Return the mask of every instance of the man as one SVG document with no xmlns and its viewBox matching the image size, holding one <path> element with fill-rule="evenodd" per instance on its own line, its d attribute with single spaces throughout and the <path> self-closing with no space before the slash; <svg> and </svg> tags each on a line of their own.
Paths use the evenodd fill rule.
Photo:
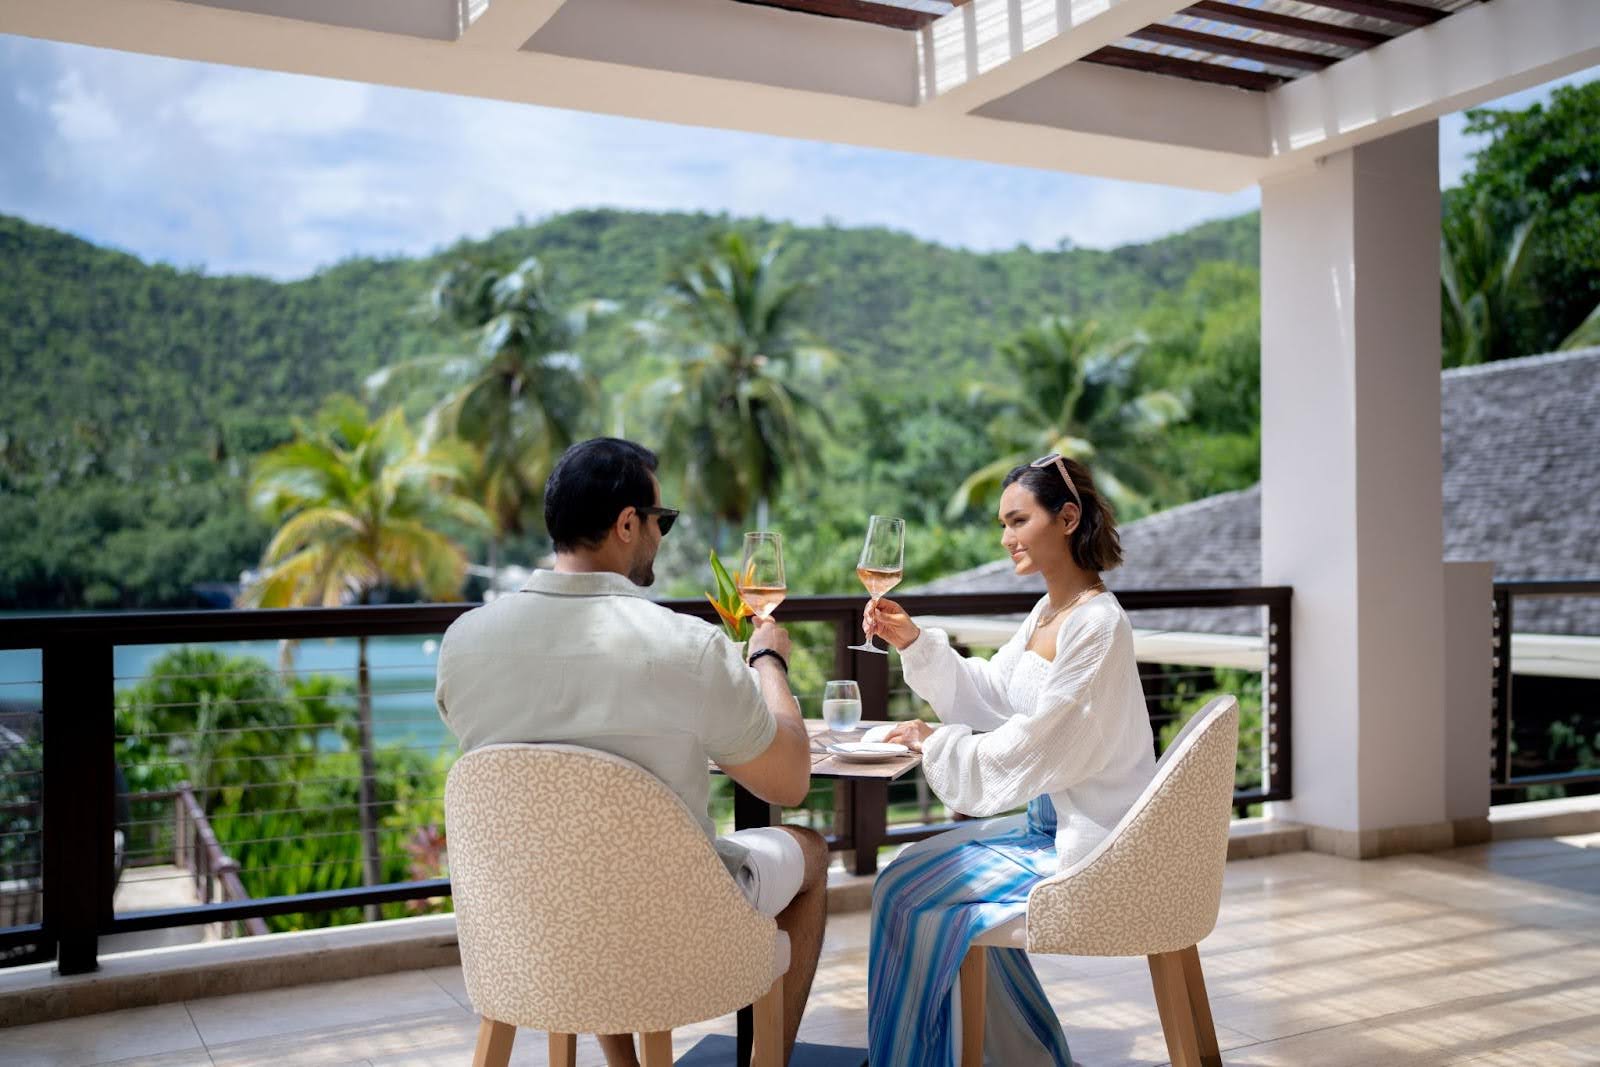
<svg viewBox="0 0 1600 1067">
<path fill-rule="evenodd" d="M 827 847 L 814 831 L 788 826 L 741 831 L 717 840 L 708 812 L 708 757 L 752 793 L 773 804 L 799 805 L 809 791 L 810 745 L 799 708 L 787 684 L 790 637 L 770 621 L 758 628 L 749 643 L 747 664 L 719 628 L 652 603 L 640 591 L 654 581 L 653 561 L 678 512 L 661 507 L 656 455 L 633 442 L 601 437 L 572 446 L 561 456 L 545 487 L 545 520 L 557 554 L 553 571 L 537 570 L 521 590 L 461 616 L 446 633 L 439 655 L 436 696 L 440 712 L 465 752 L 495 742 L 560 742 L 603 750 L 638 763 L 672 788 L 696 816 L 748 897 L 790 937 L 792 962 L 784 981 L 786 1056 L 792 1048 L 817 964 L 825 921 Z M 637 1065 L 632 1035 L 602 1035 L 601 1044 L 612 1067 Z"/>
</svg>

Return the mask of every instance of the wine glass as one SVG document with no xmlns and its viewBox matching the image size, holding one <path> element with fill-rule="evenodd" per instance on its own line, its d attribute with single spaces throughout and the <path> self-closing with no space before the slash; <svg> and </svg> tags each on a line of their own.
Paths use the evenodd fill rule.
<svg viewBox="0 0 1600 1067">
<path fill-rule="evenodd" d="M 903 575 L 904 537 L 905 524 L 903 518 L 872 515 L 870 519 L 865 543 L 858 561 L 857 574 L 875 603 L 900 583 Z M 848 646 L 854 650 L 887 655 L 886 650 L 878 648 L 869 636 L 859 645 Z"/>
<path fill-rule="evenodd" d="M 749 610 L 762 622 L 770 621 L 772 614 L 785 598 L 787 589 L 784 568 L 781 535 L 775 532 L 745 532 L 742 559 L 736 582 L 737 591 Z"/>
</svg>

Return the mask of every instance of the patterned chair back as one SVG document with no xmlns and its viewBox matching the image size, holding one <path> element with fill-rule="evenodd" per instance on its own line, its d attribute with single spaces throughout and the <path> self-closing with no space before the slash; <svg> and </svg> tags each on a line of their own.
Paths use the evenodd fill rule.
<svg viewBox="0 0 1600 1067">
<path fill-rule="evenodd" d="M 466 988 L 475 1009 L 488 1019 L 559 1033 L 661 1032 L 726 1014 L 756 1000 L 772 986 L 777 945 L 776 924 L 750 907 L 697 822 L 677 796 L 642 767 L 609 754 L 571 745 L 489 745 L 461 756 L 448 775 L 445 800 L 451 881 Z"/>
<path fill-rule="evenodd" d="M 1209 702 L 1174 740 L 1157 765 L 1154 779 L 1106 839 L 1073 867 L 1037 884 L 1030 895 L 1027 916 L 1028 951 L 1077 955 L 1136 956 L 1178 951 L 1197 944 L 1214 929 L 1220 905 L 1235 779 L 1239 715 L 1237 700 L 1228 695 Z"/>
</svg>

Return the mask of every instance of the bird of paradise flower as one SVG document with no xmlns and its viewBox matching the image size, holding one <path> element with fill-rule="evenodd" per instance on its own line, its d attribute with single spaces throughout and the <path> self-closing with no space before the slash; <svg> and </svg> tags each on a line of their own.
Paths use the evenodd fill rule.
<svg viewBox="0 0 1600 1067">
<path fill-rule="evenodd" d="M 753 631 L 752 612 L 739 594 L 738 586 L 713 548 L 710 554 L 710 560 L 716 584 L 715 593 L 707 592 L 706 597 L 716 611 L 722 624 L 730 639 L 737 643 L 745 642 Z M 745 578 L 754 577 L 752 573 Z"/>
</svg>

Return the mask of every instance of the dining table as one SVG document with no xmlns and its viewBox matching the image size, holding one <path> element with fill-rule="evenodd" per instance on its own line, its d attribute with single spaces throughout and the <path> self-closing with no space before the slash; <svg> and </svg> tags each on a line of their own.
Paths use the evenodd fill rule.
<svg viewBox="0 0 1600 1067">
<path fill-rule="evenodd" d="M 828 750 L 829 744 L 840 741 L 859 741 L 868 729 L 889 723 L 879 720 L 862 720 L 853 731 L 832 731 L 820 720 L 806 719 L 806 726 L 811 742 L 811 778 L 832 779 L 845 783 L 841 824 L 835 828 L 834 849 L 852 851 L 851 873 L 862 875 L 876 873 L 878 850 L 886 838 L 888 786 L 920 766 L 921 753 L 913 751 L 903 756 L 879 762 L 862 762 L 842 758 Z M 734 781 L 734 825 L 737 830 L 781 824 L 781 807 L 764 801 Z"/>
<path fill-rule="evenodd" d="M 843 758 L 828 749 L 831 743 L 860 740 L 866 731 L 887 721 L 863 720 L 851 731 L 831 731 L 822 720 L 806 719 L 806 725 L 811 744 L 811 778 L 835 779 L 845 785 L 841 818 L 830 843 L 834 850 L 852 850 L 851 872 L 860 876 L 876 873 L 878 850 L 886 838 L 888 786 L 920 766 L 921 752 L 911 751 L 905 755 L 877 762 L 863 762 Z M 680 1064 L 718 1063 L 730 1052 L 733 1062 L 741 1067 L 749 1065 L 753 1032 L 753 1013 L 749 1007 L 739 1010 L 733 1047 L 724 1049 L 719 1038 L 708 1037 Z M 734 780 L 735 830 L 781 824 L 782 807 L 764 801 Z M 789 1067 L 857 1067 L 865 1062 L 865 1050 L 797 1043 Z M 722 773 L 713 764 L 713 773 Z"/>
</svg>

